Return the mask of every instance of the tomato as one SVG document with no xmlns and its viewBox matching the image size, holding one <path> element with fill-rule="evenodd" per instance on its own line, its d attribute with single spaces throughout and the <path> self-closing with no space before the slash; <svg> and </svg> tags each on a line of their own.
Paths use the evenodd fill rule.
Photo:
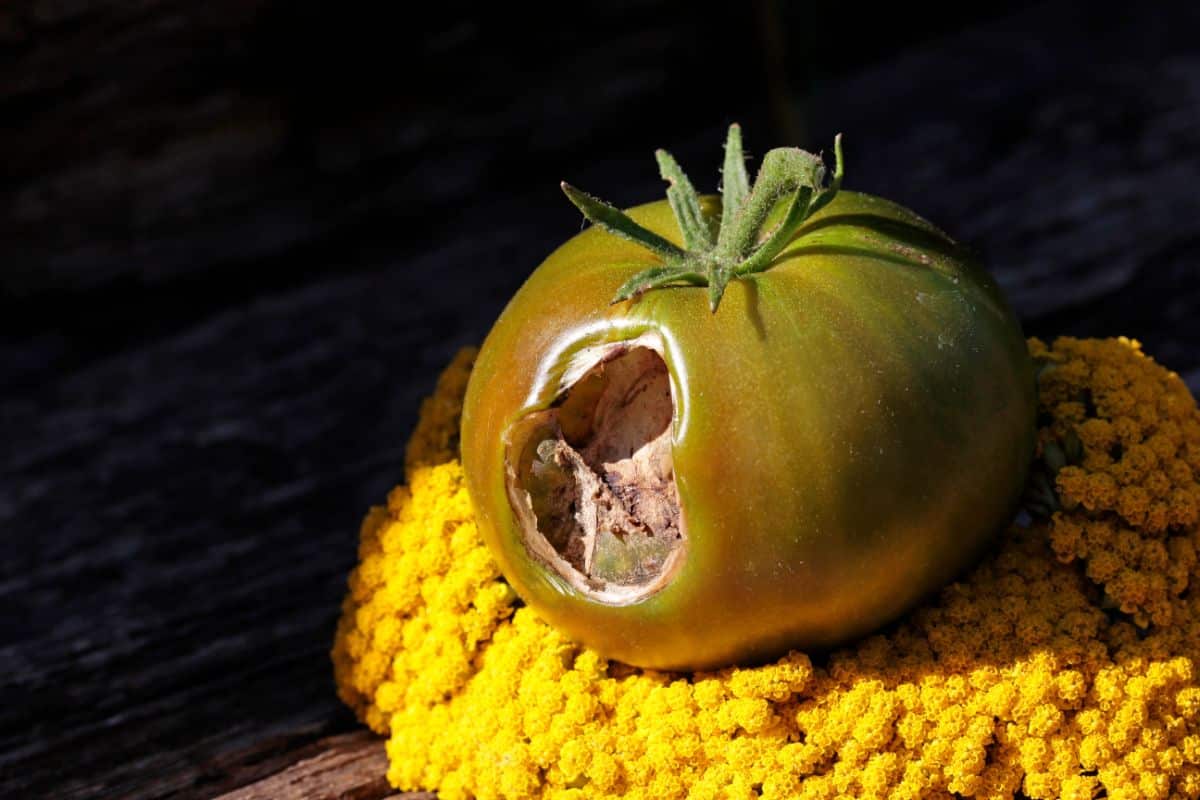
<svg viewBox="0 0 1200 800">
<path fill-rule="evenodd" d="M 481 533 L 513 589 L 548 622 L 603 655 L 641 667 L 692 670 L 755 662 L 792 649 L 826 649 L 875 630 L 948 582 L 979 556 L 1018 503 L 1034 447 L 1035 399 L 1033 372 L 1019 324 L 996 285 L 960 245 L 922 218 L 889 200 L 840 190 L 841 167 L 828 187 L 818 158 L 790 150 L 791 178 L 769 171 L 786 159 L 768 154 L 752 191 L 745 179 L 738 132 L 730 130 L 723 198 L 699 198 L 669 155 L 659 154 L 669 198 L 621 212 L 567 188 L 595 224 L 564 243 L 537 268 L 507 305 L 483 344 L 467 390 L 461 432 L 462 462 Z"/>
</svg>

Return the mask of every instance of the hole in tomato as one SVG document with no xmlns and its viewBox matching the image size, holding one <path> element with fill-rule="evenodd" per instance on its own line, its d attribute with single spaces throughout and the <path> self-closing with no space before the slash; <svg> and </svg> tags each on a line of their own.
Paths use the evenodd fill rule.
<svg viewBox="0 0 1200 800">
<path fill-rule="evenodd" d="M 582 591 L 604 602 L 631 603 L 661 588 L 677 568 L 685 539 L 672 463 L 671 424 L 674 412 L 669 373 L 662 356 L 652 347 L 617 342 L 589 353 L 595 362 L 545 410 L 526 416 L 511 437 L 509 483 L 510 497 L 521 521 L 528 549 Z"/>
</svg>

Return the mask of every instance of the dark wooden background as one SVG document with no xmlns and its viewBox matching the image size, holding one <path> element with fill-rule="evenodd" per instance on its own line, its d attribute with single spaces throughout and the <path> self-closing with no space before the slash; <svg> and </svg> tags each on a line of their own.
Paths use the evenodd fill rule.
<svg viewBox="0 0 1200 800">
<path fill-rule="evenodd" d="M 1034 334 L 1131 335 L 1200 389 L 1200 10 L 1186 2 L 1106 7 L 1062 3 L 979 6 L 949 14 L 898 9 L 871 20 L 859 9 L 806 10 L 787 2 L 729 3 L 719 15 L 682 2 L 580 3 L 568 12 L 458 11 L 418 22 L 330 4 L 248 0 L 45 1 L 0 6 L 0 705 L 0 797 L 211 797 L 243 787 L 237 796 L 384 796 L 382 753 L 335 701 L 327 653 L 361 514 L 401 478 L 403 443 L 437 371 L 459 345 L 477 342 L 527 273 L 581 222 L 556 188 L 563 177 L 622 205 L 661 195 L 651 150 L 670 146 L 703 190 L 715 188 L 724 126 L 742 121 L 752 153 L 784 142 L 826 148 L 837 130 L 845 133 L 849 188 L 883 194 L 910 206 L 978 249 Z"/>
</svg>

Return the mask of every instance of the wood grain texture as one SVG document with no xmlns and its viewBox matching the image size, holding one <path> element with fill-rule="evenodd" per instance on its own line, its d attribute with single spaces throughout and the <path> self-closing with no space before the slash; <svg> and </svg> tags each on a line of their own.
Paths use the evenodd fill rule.
<svg viewBox="0 0 1200 800">
<path fill-rule="evenodd" d="M 662 69 L 663 57 L 719 45 L 724 29 L 694 17 L 678 25 L 661 5 L 646 1 L 644 19 L 598 12 L 590 38 L 571 31 L 547 61 L 512 55 L 487 34 L 488 18 L 452 19 L 416 46 L 415 62 L 446 64 L 446 83 L 473 76 L 453 103 L 416 81 L 405 93 L 363 77 L 385 73 L 392 36 L 303 9 L 291 18 L 281 3 L 79 2 L 18 3 L 0 10 L 0 119 L 0 146 L 6 154 L 0 186 L 0 533 L 0 797 L 206 798 L 239 790 L 316 792 L 321 780 L 346 781 L 340 792 L 386 791 L 363 774 L 383 764 L 334 695 L 327 653 L 362 513 L 402 477 L 403 446 L 418 404 L 458 345 L 478 342 L 520 280 L 580 222 L 556 188 L 561 177 L 622 204 L 661 194 L 650 149 L 669 144 L 702 190 L 714 187 L 723 127 L 733 116 L 745 123 L 752 153 L 770 142 L 766 93 L 751 86 L 754 62 L 722 79 L 749 87 L 728 107 L 710 102 L 662 108 L 663 93 L 687 99 L 692 73 Z M 814 147 L 845 131 L 849 186 L 904 201 L 978 250 L 1010 294 L 1031 333 L 1136 336 L 1200 390 L 1200 60 L 1191 41 L 1199 12 L 1179 2 L 1154 15 L 1132 7 L 1082 23 L 1067 3 L 1054 3 L 909 48 L 899 57 L 811 87 L 802 110 Z M 324 75 L 309 46 L 325 24 L 328 36 L 367 36 L 358 60 Z M 79 52 L 103 55 L 89 68 Z"/>
<path fill-rule="evenodd" d="M 220 796 L 219 800 L 350 800 L 382 800 L 386 798 L 413 800 L 433 800 L 434 795 L 427 793 L 397 793 L 389 787 L 384 776 L 387 769 L 387 760 L 382 740 L 366 732 L 357 732 L 321 740 L 313 744 L 314 753 L 271 776 Z"/>
</svg>

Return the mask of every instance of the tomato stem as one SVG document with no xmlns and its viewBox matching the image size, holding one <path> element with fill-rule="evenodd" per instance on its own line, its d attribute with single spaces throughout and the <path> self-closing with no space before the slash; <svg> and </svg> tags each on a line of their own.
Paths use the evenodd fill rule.
<svg viewBox="0 0 1200 800">
<path fill-rule="evenodd" d="M 841 188 L 844 171 L 840 134 L 834 138 L 835 170 L 829 185 L 825 186 L 826 169 L 822 157 L 797 148 L 778 148 L 766 152 L 753 186 L 748 182 L 740 127 L 736 123 L 728 129 L 722 175 L 722 213 L 719 221 L 705 214 L 694 186 L 671 154 L 661 149 L 655 152 L 661 175 L 668 183 L 667 197 L 684 241 L 684 249 L 645 228 L 618 209 L 563 182 L 562 189 L 588 220 L 609 232 L 651 250 L 662 259 L 662 265 L 640 271 L 618 289 L 613 303 L 635 298 L 653 289 L 678 285 L 707 286 L 710 309 L 715 314 L 728 282 L 770 269 L 803 222 L 827 205 Z M 778 204 L 791 196 L 782 220 L 764 238 L 762 229 Z"/>
</svg>

